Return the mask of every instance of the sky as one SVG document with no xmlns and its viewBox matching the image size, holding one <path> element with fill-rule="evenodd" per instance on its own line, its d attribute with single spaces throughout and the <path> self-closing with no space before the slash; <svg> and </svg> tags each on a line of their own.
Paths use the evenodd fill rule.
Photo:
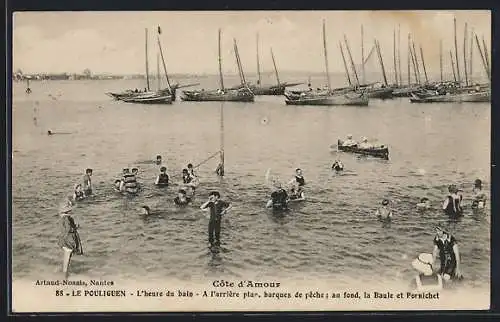
<svg viewBox="0 0 500 322">
<path fill-rule="evenodd" d="M 160 39 L 169 73 L 218 74 L 218 29 L 222 29 L 222 57 L 224 73 L 235 73 L 237 69 L 233 48 L 233 38 L 237 39 L 239 52 L 245 72 L 256 73 L 257 32 L 259 36 L 259 52 L 261 69 L 265 72 L 273 71 L 270 50 L 272 46 L 278 70 L 285 71 L 323 72 L 325 68 L 322 33 L 322 20 L 326 22 L 327 53 L 330 72 L 345 72 L 338 43 L 346 36 L 355 62 L 361 62 L 361 26 L 363 25 L 365 56 L 373 45 L 375 38 L 380 42 L 385 68 L 393 69 L 393 32 L 400 28 L 401 59 L 402 69 L 406 70 L 408 33 L 412 32 L 418 54 L 422 45 L 427 71 L 439 72 L 440 48 L 441 39 L 444 52 L 443 61 L 445 68 L 450 68 L 449 50 L 454 50 L 453 18 L 457 18 L 457 39 L 459 51 L 459 60 L 463 65 L 464 26 L 465 22 L 480 38 L 484 37 L 490 51 L 491 27 L 491 16 L 489 11 L 224 11 L 85 12 L 15 12 L 13 19 L 13 70 L 21 69 L 24 73 L 59 72 L 80 73 L 87 67 L 94 73 L 131 74 L 145 74 L 145 29 L 148 28 L 149 71 L 155 71 L 157 55 L 156 28 L 161 25 L 162 32 Z M 476 47 L 473 61 L 475 70 L 483 68 Z"/>
</svg>

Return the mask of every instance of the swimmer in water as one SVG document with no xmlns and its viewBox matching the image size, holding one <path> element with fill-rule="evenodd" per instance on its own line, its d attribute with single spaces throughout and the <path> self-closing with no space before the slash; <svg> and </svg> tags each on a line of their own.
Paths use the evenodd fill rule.
<svg viewBox="0 0 500 322">
<path fill-rule="evenodd" d="M 389 207 L 389 201 L 388 199 L 384 199 L 382 202 L 382 206 L 377 209 L 375 215 L 381 220 L 388 220 L 392 219 L 393 215 L 392 211 Z"/>
<path fill-rule="evenodd" d="M 145 216 L 149 216 L 151 214 L 151 210 L 149 206 L 145 205 L 140 208 L 141 210 L 141 215 Z"/>
<path fill-rule="evenodd" d="M 430 209 L 431 206 L 430 201 L 428 198 L 424 197 L 419 201 L 421 202 L 417 203 L 417 208 L 420 210 Z"/>
<path fill-rule="evenodd" d="M 304 200 L 305 198 L 303 188 L 305 185 L 305 180 L 303 176 L 302 170 L 298 167 L 295 171 L 295 177 L 288 183 L 292 185 L 290 193 L 290 199 L 293 200 Z"/>
<path fill-rule="evenodd" d="M 335 161 L 332 166 L 332 169 L 336 171 L 337 172 L 342 171 L 344 170 L 344 166 L 342 162 L 339 160 L 335 160 Z"/>
<path fill-rule="evenodd" d="M 115 191 L 120 192 L 120 188 L 122 185 L 122 180 L 118 179 L 116 179 L 114 183 L 113 187 Z"/>
<path fill-rule="evenodd" d="M 178 192 L 177 198 L 176 196 L 174 199 L 174 203 L 179 206 L 183 206 L 187 205 L 191 202 L 191 198 L 187 197 L 187 195 L 186 190 L 182 189 L 181 188 Z"/>
<path fill-rule="evenodd" d="M 413 268 L 419 272 L 419 273 L 411 283 L 411 291 L 420 292 L 433 291 L 431 292 L 440 291 L 443 289 L 443 280 L 442 276 L 434 272 L 433 266 L 434 260 L 432 254 L 422 253 L 415 259 L 412 263 Z"/>
<path fill-rule="evenodd" d="M 94 171 L 90 168 L 87 168 L 85 172 L 85 174 L 83 178 L 83 189 L 85 196 L 89 196 L 92 195 L 92 186 L 91 179 L 93 172 Z"/>
<path fill-rule="evenodd" d="M 49 135 L 53 135 L 52 131 L 50 130 L 48 130 L 47 133 Z"/>
<path fill-rule="evenodd" d="M 276 179 L 274 180 L 273 181 L 273 190 L 274 190 L 271 194 L 271 198 L 266 205 L 267 208 L 271 208 L 274 210 L 287 210 L 288 208 L 289 197 L 285 189 L 283 189 L 281 183 Z"/>
<path fill-rule="evenodd" d="M 80 201 L 85 199 L 84 190 L 83 192 L 82 185 L 80 184 L 76 184 L 74 188 L 73 199 L 73 201 Z"/>
<path fill-rule="evenodd" d="M 485 205 L 487 199 L 485 194 L 483 193 L 482 188 L 482 182 L 480 179 L 476 179 L 474 183 L 473 192 L 474 197 L 471 208 L 475 210 L 483 209 Z"/>
</svg>

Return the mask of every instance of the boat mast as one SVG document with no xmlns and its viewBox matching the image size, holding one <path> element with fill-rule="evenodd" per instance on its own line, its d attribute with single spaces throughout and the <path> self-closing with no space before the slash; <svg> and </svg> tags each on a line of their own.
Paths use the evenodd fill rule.
<svg viewBox="0 0 500 322">
<path fill-rule="evenodd" d="M 160 58 L 160 54 L 158 52 L 157 55 L 157 76 L 156 74 L 157 80 L 157 90 L 159 91 L 161 89 L 160 78 L 160 66 L 159 62 Z"/>
<path fill-rule="evenodd" d="M 361 66 L 362 70 L 362 83 L 364 84 L 366 83 L 365 72 L 365 68 L 364 49 L 364 32 L 363 25 L 361 25 L 361 56 L 362 62 Z M 340 46 L 342 54 L 343 56 L 343 52 L 341 44 Z M 349 80 L 349 84 L 351 85 L 351 83 L 350 78 Z M 349 79 L 350 77 L 348 73 L 347 72 L 348 77 Z"/>
<path fill-rule="evenodd" d="M 488 68 L 489 71 L 490 69 L 489 52 L 483 35 L 482 40 L 482 41 L 484 49 L 484 55 L 486 64 Z"/>
<path fill-rule="evenodd" d="M 260 63 L 259 58 L 259 34 L 257 33 L 256 41 L 257 55 L 257 66 L 258 80 L 257 85 L 260 85 L 261 83 Z"/>
<path fill-rule="evenodd" d="M 350 64 L 351 62 L 351 67 L 353 71 L 356 80 L 356 84 L 359 88 L 360 84 L 358 76 L 352 56 L 348 42 L 346 35 L 344 33 L 344 39 L 346 47 L 349 56 Z"/>
<path fill-rule="evenodd" d="M 413 66 L 413 70 L 416 84 L 420 84 L 419 79 L 417 73 L 417 69 L 415 59 L 416 61 L 416 58 L 413 51 L 411 43 L 412 43 L 410 34 L 409 37 L 409 52 L 411 57 L 411 61 Z"/>
<path fill-rule="evenodd" d="M 148 58 L 148 30 L 146 27 L 145 32 L 145 64 L 146 74 L 147 90 L 150 91 L 149 71 Z"/>
<path fill-rule="evenodd" d="M 415 44 L 413 40 L 412 41 L 412 45 L 414 58 L 415 66 L 416 66 L 417 80 L 418 84 L 420 84 L 421 83 L 420 72 L 418 58 L 417 53 L 415 48 Z"/>
<path fill-rule="evenodd" d="M 380 48 L 379 42 L 375 39 L 375 44 L 377 52 L 379 58 L 380 66 L 381 64 L 382 73 L 385 85 L 388 86 L 388 83 L 384 66 L 383 61 L 383 60 Z"/>
<path fill-rule="evenodd" d="M 396 31 L 394 28 L 393 35 L 393 56 L 394 70 L 395 84 L 397 87 L 398 83 L 398 73 L 396 55 Z"/>
<path fill-rule="evenodd" d="M 163 53 L 162 48 L 160 41 L 159 35 L 161 34 L 161 30 L 159 25 L 158 27 L 158 32 L 157 39 L 161 57 L 165 75 L 167 83 L 168 88 L 171 93 L 172 93 L 172 88 L 169 79 L 167 71 L 167 69 Z"/>
<path fill-rule="evenodd" d="M 278 89 L 281 85 L 278 72 L 276 65 L 274 56 L 272 48 L 270 50 L 273 63 L 274 69 L 275 69 L 275 73 L 277 81 L 278 87 Z"/>
<path fill-rule="evenodd" d="M 408 86 L 412 85 L 411 84 L 411 67 L 410 67 L 412 59 L 411 60 L 410 45 L 410 33 L 408 33 L 408 37 L 407 56 L 407 70 Z"/>
<path fill-rule="evenodd" d="M 420 52 L 422 64 L 424 72 L 425 80 L 426 83 L 428 83 L 428 78 L 426 70 L 425 62 L 423 52 L 422 46 L 420 44 L 419 48 L 420 46 Z"/>
<path fill-rule="evenodd" d="M 397 52 L 398 58 L 398 62 L 399 80 L 399 84 L 401 87 L 402 83 L 402 78 L 401 61 L 401 54 L 400 56 L 401 46 L 400 27 L 399 23 L 398 26 L 398 36 L 397 34 L 398 40 L 398 47 Z"/>
<path fill-rule="evenodd" d="M 468 74 L 467 61 L 467 34 L 468 36 L 467 27 L 467 22 L 465 22 L 464 31 L 464 43 L 463 47 L 464 63 L 464 68 L 465 82 L 465 86 L 468 86 L 469 84 Z"/>
<path fill-rule="evenodd" d="M 219 29 L 218 32 L 218 58 L 219 68 L 220 84 L 220 88 L 223 92 L 224 90 L 224 86 L 222 69 L 221 50 L 221 29 Z"/>
<path fill-rule="evenodd" d="M 350 86 L 352 86 L 352 84 L 348 69 L 345 57 L 343 50 L 341 41 L 339 41 L 339 46 L 341 53 L 342 58 L 345 70 L 345 71 L 349 85 Z"/>
<path fill-rule="evenodd" d="M 247 85 L 241 61 L 237 45 L 236 39 L 234 39 L 234 46 L 237 62 L 238 68 L 240 75 L 241 81 L 243 86 L 247 87 Z"/>
<path fill-rule="evenodd" d="M 440 64 L 440 77 L 441 83 L 443 80 L 443 52 L 442 43 L 442 39 L 440 39 L 440 62 L 439 60 Z"/>
<path fill-rule="evenodd" d="M 456 69 L 457 77 L 457 81 L 461 84 L 460 70 L 459 65 L 458 52 L 457 37 L 456 18 L 455 16 L 454 19 L 454 37 L 455 51 Z"/>
<path fill-rule="evenodd" d="M 488 69 L 488 64 L 487 64 L 485 56 L 484 57 L 483 52 L 480 44 L 479 41 L 477 34 L 475 36 L 476 42 L 479 52 L 481 56 L 481 60 L 484 68 L 487 74 L 489 80 L 491 81 L 491 77 L 489 67 Z"/>
<path fill-rule="evenodd" d="M 473 28 L 471 28 L 470 41 L 470 45 L 469 52 L 470 50 L 469 63 L 469 77 L 472 85 L 473 83 L 473 49 L 474 41 L 473 43 L 474 33 Z"/>
<path fill-rule="evenodd" d="M 453 73 L 454 81 L 457 82 L 457 78 L 455 68 L 453 56 L 451 49 L 450 52 L 449 50 L 450 56 L 452 68 Z"/>
<path fill-rule="evenodd" d="M 323 43 L 324 51 L 325 65 L 325 69 L 327 81 L 328 90 L 331 91 L 331 86 L 329 73 L 328 62 L 327 50 L 326 37 L 326 33 L 325 20 L 323 20 Z"/>
</svg>

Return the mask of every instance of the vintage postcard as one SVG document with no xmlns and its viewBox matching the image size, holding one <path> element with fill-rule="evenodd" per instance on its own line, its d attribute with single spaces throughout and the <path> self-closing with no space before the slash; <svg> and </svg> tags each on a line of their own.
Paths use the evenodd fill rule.
<svg viewBox="0 0 500 322">
<path fill-rule="evenodd" d="M 334 311 L 423 310 L 484 310 L 490 308 L 490 231 L 491 15 L 489 11 L 159 11 L 151 12 L 15 12 L 13 17 L 12 70 L 12 259 L 11 312 Z"/>
</svg>

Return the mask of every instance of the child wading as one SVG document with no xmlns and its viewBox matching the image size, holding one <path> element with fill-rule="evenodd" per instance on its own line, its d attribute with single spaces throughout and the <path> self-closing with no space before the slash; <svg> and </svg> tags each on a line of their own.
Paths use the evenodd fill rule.
<svg viewBox="0 0 500 322">
<path fill-rule="evenodd" d="M 79 235 L 77 231 L 78 227 L 75 223 L 74 220 L 70 214 L 72 211 L 72 203 L 69 197 L 65 204 L 61 208 L 59 212 L 61 220 L 60 221 L 61 229 L 60 234 L 58 240 L 58 245 L 62 248 L 64 252 L 63 259 L 63 271 L 67 280 L 69 273 L 68 272 L 72 255 L 74 254 L 79 255 L 83 255 L 83 249 Z"/>
<path fill-rule="evenodd" d="M 203 210 L 210 210 L 210 216 L 208 228 L 208 236 L 209 242 L 211 246 L 220 246 L 220 240 L 221 220 L 223 215 L 233 206 L 229 203 L 220 199 L 220 195 L 218 191 L 214 191 L 209 194 L 209 200 L 203 204 L 200 208 Z"/>
</svg>

